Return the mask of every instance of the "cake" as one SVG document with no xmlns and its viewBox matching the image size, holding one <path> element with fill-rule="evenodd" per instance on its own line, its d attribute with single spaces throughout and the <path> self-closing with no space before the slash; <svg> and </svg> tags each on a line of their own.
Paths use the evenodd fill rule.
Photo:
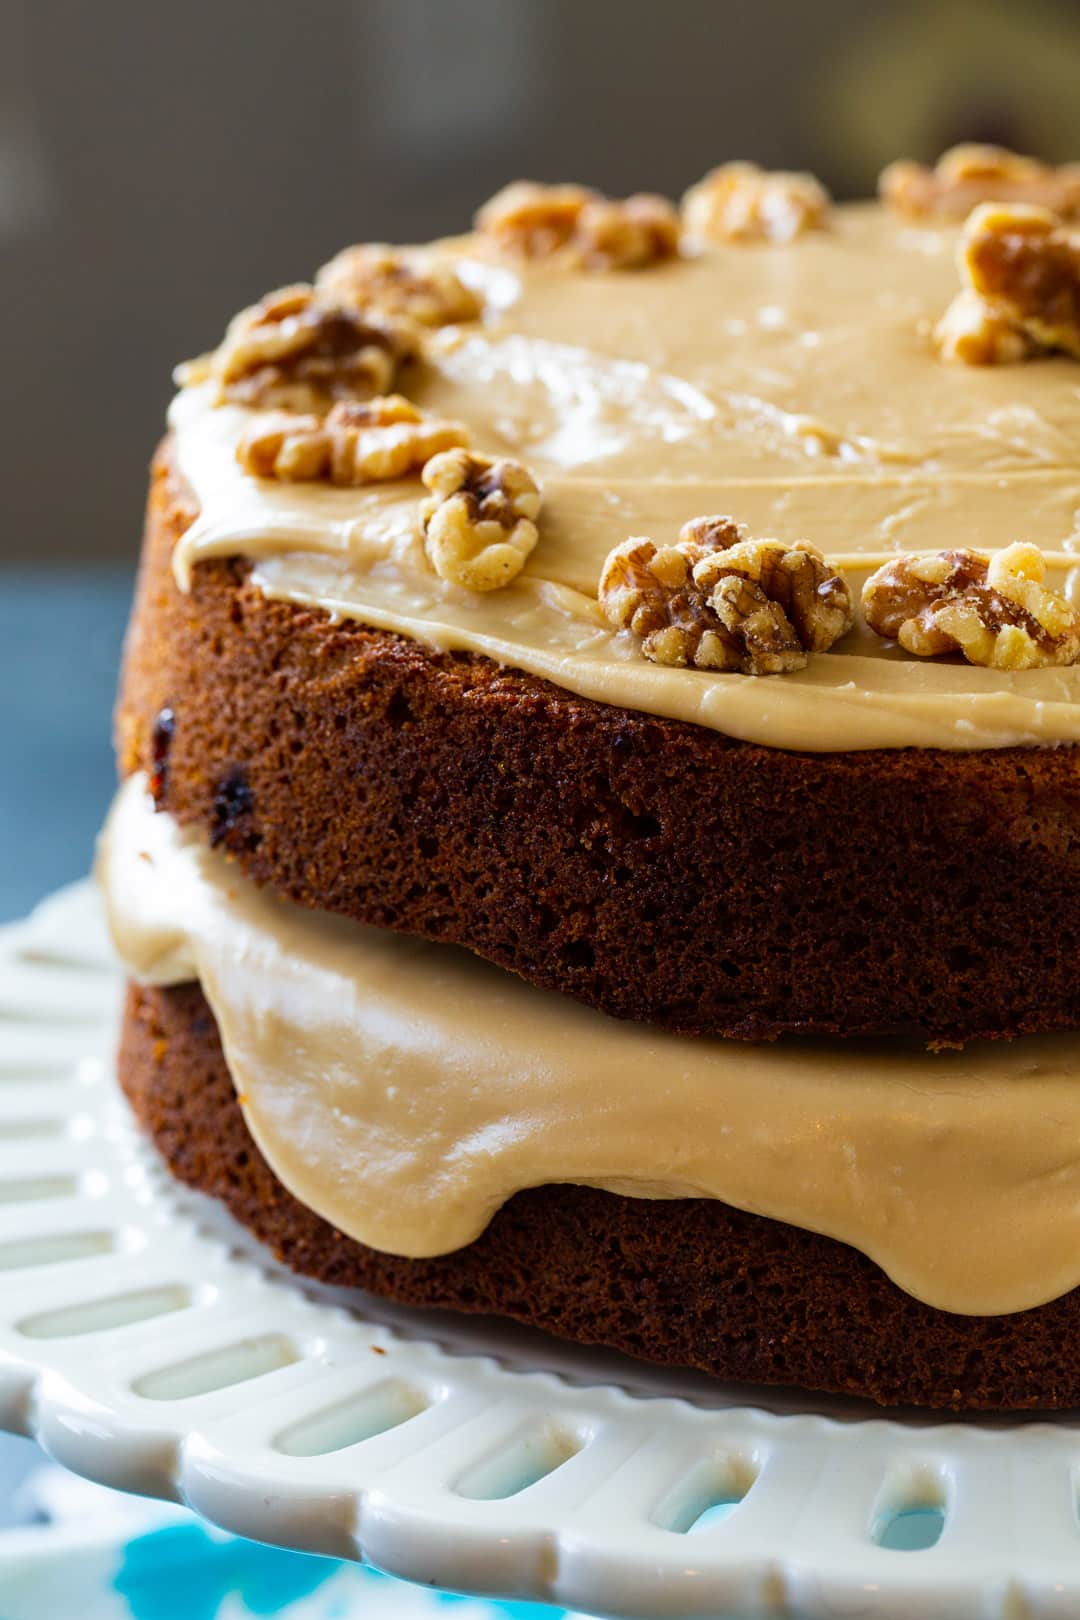
<svg viewBox="0 0 1080 1620">
<path fill-rule="evenodd" d="M 815 180 L 728 163 L 672 204 L 521 182 L 491 200 L 468 235 L 415 248 L 357 247 L 237 316 L 217 350 L 187 365 L 156 460 L 117 716 L 121 786 L 98 861 L 115 940 L 131 975 L 117 1070 L 135 1115 L 177 1178 L 213 1196 L 297 1272 L 415 1304 L 491 1313 L 713 1376 L 941 1407 L 1013 1409 L 1080 1405 L 1072 1326 L 1080 1317 L 1080 766 L 1080 187 L 1075 170 L 965 147 L 930 170 L 894 164 L 877 203 L 835 206 Z"/>
</svg>

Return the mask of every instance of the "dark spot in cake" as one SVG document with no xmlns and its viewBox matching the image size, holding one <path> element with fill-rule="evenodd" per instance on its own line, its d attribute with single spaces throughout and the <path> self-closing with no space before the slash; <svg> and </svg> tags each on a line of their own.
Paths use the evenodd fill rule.
<svg viewBox="0 0 1080 1620">
<path fill-rule="evenodd" d="M 541 902 L 538 906 L 536 912 L 536 928 L 539 935 L 544 938 L 555 929 L 559 922 L 559 917 L 556 911 L 546 902 Z"/>
<path fill-rule="evenodd" d="M 592 968 L 595 964 L 595 952 L 593 947 L 587 940 L 573 940 L 562 946 L 559 953 L 566 966 L 572 968 Z"/>
<path fill-rule="evenodd" d="M 661 824 L 657 817 L 648 813 L 636 813 L 623 807 L 619 820 L 619 830 L 626 839 L 650 839 L 658 837 L 662 830 Z"/>
<path fill-rule="evenodd" d="M 216 783 L 212 805 L 212 818 L 210 832 L 210 846 L 215 847 L 229 838 L 252 812 L 254 807 L 254 798 L 243 767 L 233 766 Z"/>
<path fill-rule="evenodd" d="M 385 716 L 388 723 L 393 727 L 397 728 L 408 724 L 413 721 L 414 717 L 412 709 L 407 698 L 399 688 L 394 691 L 387 705 Z"/>
<path fill-rule="evenodd" d="M 176 718 L 172 707 L 164 706 L 157 715 L 151 732 L 151 769 L 149 775 L 149 787 L 156 804 L 160 804 L 166 788 L 169 756 L 176 729 Z"/>
</svg>

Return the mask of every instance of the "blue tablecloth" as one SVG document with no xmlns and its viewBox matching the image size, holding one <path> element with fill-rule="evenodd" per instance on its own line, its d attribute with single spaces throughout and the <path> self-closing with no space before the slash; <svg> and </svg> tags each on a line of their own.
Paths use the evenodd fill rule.
<svg viewBox="0 0 1080 1620">
<path fill-rule="evenodd" d="M 500 1603 L 458 1597 L 412 1586 L 356 1564 L 266 1547 L 212 1530 L 183 1509 L 122 1495 L 72 1478 L 42 1462 L 20 1488 L 24 1525 L 0 1531 L 0 1620 L 246 1620 L 250 1617 L 272 1617 L 276 1620 L 450 1620 L 451 1609 L 455 1620 L 558 1620 L 565 1611 L 520 1602 Z"/>
</svg>

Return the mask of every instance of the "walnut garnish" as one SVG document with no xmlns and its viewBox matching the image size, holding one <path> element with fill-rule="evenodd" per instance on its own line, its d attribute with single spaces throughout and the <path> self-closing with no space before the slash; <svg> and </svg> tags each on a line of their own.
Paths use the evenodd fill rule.
<svg viewBox="0 0 1080 1620">
<path fill-rule="evenodd" d="M 778 540 L 750 540 L 730 517 L 700 517 L 684 525 L 675 544 L 659 548 L 644 536 L 627 539 L 609 552 L 601 572 L 597 596 L 612 628 L 630 630 L 640 639 L 643 655 L 656 663 L 757 675 L 784 673 L 806 667 L 809 652 L 827 650 L 853 623 L 852 595 L 844 578 L 830 569 L 821 554 L 805 543 L 790 546 Z"/>
<path fill-rule="evenodd" d="M 763 240 L 784 243 L 825 224 L 831 200 L 828 192 L 812 174 L 764 170 L 750 162 L 731 162 L 714 169 L 684 194 L 681 207 L 683 227 L 690 236 L 719 240 Z"/>
<path fill-rule="evenodd" d="M 1080 217 L 1080 164 L 1074 163 L 1053 167 L 997 146 L 969 143 L 955 146 L 944 153 L 933 168 L 906 159 L 890 164 L 879 177 L 879 195 L 888 206 L 910 218 L 964 218 L 981 202 L 1018 202 L 1047 206 L 1065 217 Z"/>
<path fill-rule="evenodd" d="M 275 291 L 233 319 L 219 348 L 204 363 L 196 362 L 179 374 L 182 382 L 212 379 L 217 383 L 220 399 L 258 407 L 275 407 L 299 411 L 326 411 L 336 399 L 364 398 L 389 392 L 400 367 L 417 352 L 418 340 L 415 326 L 401 317 L 374 311 L 362 312 L 322 299 L 310 285 L 299 284 Z"/>
<path fill-rule="evenodd" d="M 960 270 L 975 293 L 1045 350 L 1060 349 L 1080 359 L 1080 229 L 1068 229 L 1052 211 L 1040 207 L 990 203 L 975 209 L 965 227 L 960 250 Z"/>
<path fill-rule="evenodd" d="M 318 271 L 315 286 L 321 297 L 360 309 L 374 309 L 406 317 L 427 328 L 474 321 L 483 312 L 479 297 L 463 283 L 453 266 L 438 260 L 431 252 L 418 248 L 401 248 L 375 243 L 347 247 Z"/>
<path fill-rule="evenodd" d="M 579 215 L 572 245 L 584 267 L 600 269 L 637 268 L 677 255 L 679 242 L 679 218 L 672 204 L 660 195 L 634 194 L 623 201 L 598 198 L 586 202 Z"/>
<path fill-rule="evenodd" d="M 599 193 L 575 184 L 548 185 L 524 180 L 511 183 L 498 192 L 481 207 L 475 218 L 476 229 L 504 249 L 520 257 L 541 259 L 550 257 L 568 246 L 586 203 L 599 199 Z"/>
<path fill-rule="evenodd" d="M 878 569 L 863 586 L 862 603 L 867 623 L 881 636 L 898 641 L 905 650 L 925 658 L 959 651 L 972 664 L 1008 670 L 1073 664 L 1080 660 L 1080 616 L 1064 596 L 1043 586 L 1046 561 L 1038 547 L 1021 542 L 986 559 L 966 549 L 925 556 L 902 556 Z"/>
<path fill-rule="evenodd" d="M 564 265 L 592 269 L 640 268 L 678 253 L 679 224 L 677 214 L 667 199 L 651 194 L 636 194 L 624 200 L 609 199 L 596 192 L 576 185 L 547 185 L 522 181 L 507 186 L 481 208 L 475 219 L 477 230 L 506 252 L 520 258 L 556 260 Z"/>
<path fill-rule="evenodd" d="M 1012 363 L 1026 360 L 1039 347 L 1021 328 L 968 286 L 955 296 L 934 330 L 934 342 L 941 359 L 976 365 Z"/>
<path fill-rule="evenodd" d="M 423 469 L 422 478 L 431 495 L 419 508 L 426 554 L 436 574 L 444 580 L 480 592 L 495 590 L 511 582 L 522 569 L 538 538 L 537 520 L 541 503 L 539 486 L 526 468 L 513 460 L 496 459 L 459 448 L 435 456 Z"/>
<path fill-rule="evenodd" d="M 343 401 L 336 404 L 325 418 L 313 414 L 273 413 L 257 422 L 239 441 L 236 457 L 248 474 L 288 481 L 327 480 L 335 485 L 350 486 L 398 478 L 418 470 L 437 453 L 468 443 L 468 431 L 461 423 L 427 418 L 401 395 L 390 395 L 363 402 Z"/>
</svg>

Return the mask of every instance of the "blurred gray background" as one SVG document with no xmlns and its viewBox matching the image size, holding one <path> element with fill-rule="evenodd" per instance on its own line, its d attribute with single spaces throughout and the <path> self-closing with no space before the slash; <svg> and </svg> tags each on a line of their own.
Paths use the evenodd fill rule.
<svg viewBox="0 0 1080 1620">
<path fill-rule="evenodd" d="M 617 194 L 646 187 L 677 195 L 714 163 L 736 156 L 814 170 L 841 196 L 871 191 L 880 167 L 895 155 L 932 157 L 957 138 L 992 138 L 1052 158 L 1080 157 L 1080 3 L 1068 0 L 604 0 L 232 0 L 0 0 L 0 446 L 0 918 L 88 864 L 91 834 L 109 794 L 108 707 L 141 515 L 146 464 L 160 430 L 173 363 L 216 342 L 230 313 L 273 286 L 303 277 L 349 240 L 411 240 L 462 228 L 483 198 L 512 177 L 585 180 Z"/>
</svg>

